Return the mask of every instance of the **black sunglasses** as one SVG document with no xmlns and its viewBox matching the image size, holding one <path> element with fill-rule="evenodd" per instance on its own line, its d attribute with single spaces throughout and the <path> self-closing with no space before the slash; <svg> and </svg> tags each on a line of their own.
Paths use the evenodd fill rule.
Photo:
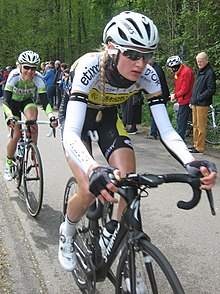
<svg viewBox="0 0 220 294">
<path fill-rule="evenodd" d="M 29 70 L 34 71 L 38 68 L 37 67 L 33 67 L 25 65 L 22 67 L 26 70 Z"/>
<path fill-rule="evenodd" d="M 143 58 L 145 62 L 146 61 L 147 61 L 152 58 L 153 54 L 153 52 L 141 52 L 129 49 L 128 49 L 123 52 L 122 51 L 122 55 L 128 58 L 133 61 L 139 60 L 139 59 Z"/>
</svg>

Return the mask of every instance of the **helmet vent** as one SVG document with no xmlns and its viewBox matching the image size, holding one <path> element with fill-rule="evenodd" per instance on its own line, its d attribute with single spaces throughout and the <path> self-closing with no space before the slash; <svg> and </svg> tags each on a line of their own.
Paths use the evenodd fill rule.
<svg viewBox="0 0 220 294">
<path fill-rule="evenodd" d="M 136 30 L 141 38 L 143 38 L 143 36 L 139 28 L 136 23 L 135 21 L 134 23 L 134 20 L 130 18 L 128 18 L 127 21 L 128 21 L 132 24 L 133 28 L 134 26 Z"/>
<path fill-rule="evenodd" d="M 138 46 L 143 46 L 146 45 L 142 43 L 137 41 L 138 40 L 136 40 L 132 38 L 131 39 L 132 43 L 133 43 Z"/>
<path fill-rule="evenodd" d="M 128 41 L 128 39 L 124 32 L 119 28 L 118 27 L 118 31 L 121 38 Z"/>
<path fill-rule="evenodd" d="M 150 35 L 151 30 L 149 24 L 147 24 L 143 23 L 147 32 L 149 38 L 149 40 L 151 36 Z"/>
</svg>

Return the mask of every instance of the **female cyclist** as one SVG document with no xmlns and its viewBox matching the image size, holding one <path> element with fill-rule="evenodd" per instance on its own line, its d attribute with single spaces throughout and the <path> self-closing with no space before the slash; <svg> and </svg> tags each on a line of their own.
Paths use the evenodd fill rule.
<svg viewBox="0 0 220 294">
<path fill-rule="evenodd" d="M 4 93 L 3 108 L 7 125 L 14 129 L 13 138 L 10 138 L 7 147 L 6 165 L 4 177 L 6 181 L 12 180 L 11 170 L 12 162 L 17 147 L 17 143 L 20 137 L 20 132 L 19 125 L 16 124 L 16 120 L 21 119 L 21 112 L 24 113 L 27 120 L 36 120 L 38 115 L 37 106 L 35 102 L 35 94 L 38 93 L 42 106 L 49 118 L 51 127 L 57 127 L 57 120 L 54 115 L 51 107 L 48 101 L 46 91 L 46 87 L 41 74 L 36 70 L 40 62 L 39 54 L 30 50 L 28 50 L 21 53 L 18 57 L 17 68 L 11 71 L 7 80 Z M 32 138 L 35 143 L 37 143 L 37 138 L 38 132 L 37 125 L 32 125 Z"/>
<path fill-rule="evenodd" d="M 191 173 L 198 173 L 199 169 L 204 174 L 202 188 L 207 189 L 214 185 L 216 177 L 216 170 L 215 165 L 206 161 L 196 161 L 181 138 L 175 131 L 170 123 L 161 93 L 161 89 L 159 79 L 154 69 L 147 64 L 158 44 L 158 31 L 152 20 L 142 14 L 126 11 L 116 16 L 106 25 L 103 35 L 104 46 L 100 52 L 88 53 L 80 58 L 77 62 L 72 83 L 71 95 L 67 107 L 63 138 L 63 144 L 68 157 L 71 161 L 70 165 L 78 184 L 78 192 L 69 200 L 66 219 L 60 226 L 59 259 L 62 266 L 68 271 L 72 271 L 75 267 L 76 259 L 73 243 L 75 231 L 75 225 L 93 202 L 96 196 L 103 197 L 111 202 L 117 201 L 109 195 L 108 189 L 116 193 L 117 189 L 111 181 L 113 177 L 117 179 L 125 174 L 136 170 L 134 153 L 132 144 L 118 115 L 118 105 L 125 101 L 132 95 L 140 90 L 144 92 L 156 123 L 163 143 L 171 154 Z M 99 138 L 98 144 L 110 167 L 100 166 L 91 155 L 91 142 L 87 130 L 97 130 Z M 122 209 L 123 203 L 120 203 Z"/>
</svg>

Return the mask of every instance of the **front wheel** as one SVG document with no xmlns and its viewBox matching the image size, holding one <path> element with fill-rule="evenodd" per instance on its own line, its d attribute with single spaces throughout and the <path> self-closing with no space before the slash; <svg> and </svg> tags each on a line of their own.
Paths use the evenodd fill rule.
<svg viewBox="0 0 220 294">
<path fill-rule="evenodd" d="M 92 247 L 91 236 L 89 228 L 89 221 L 85 214 L 79 221 L 76 225 L 76 233 L 74 237 L 74 244 L 76 252 L 77 261 L 76 266 L 72 273 L 74 279 L 81 292 L 87 294 L 95 293 L 96 288 L 95 271 L 92 258 Z M 65 219 L 65 216 L 67 211 L 68 201 L 73 195 L 77 193 L 78 185 L 75 178 L 71 177 L 67 182 L 64 193 L 63 204 L 63 210 L 61 220 L 62 223 Z"/>
<path fill-rule="evenodd" d="M 31 216 L 36 217 L 39 213 L 41 209 L 43 198 L 43 172 L 42 163 L 39 150 L 37 146 L 32 142 L 30 142 L 30 143 L 25 151 L 26 152 L 24 162 L 24 172 L 23 177 L 24 193 L 26 201 L 27 209 Z"/>
<path fill-rule="evenodd" d="M 127 293 L 138 294 L 151 293 L 155 294 L 162 293 L 174 293 L 183 294 L 184 291 L 177 276 L 172 267 L 166 258 L 157 247 L 152 244 L 146 240 L 140 239 L 136 245 L 132 246 L 132 250 L 128 250 L 128 247 L 126 246 L 123 251 L 120 259 L 117 271 L 116 288 L 116 294 L 122 294 Z"/>
</svg>

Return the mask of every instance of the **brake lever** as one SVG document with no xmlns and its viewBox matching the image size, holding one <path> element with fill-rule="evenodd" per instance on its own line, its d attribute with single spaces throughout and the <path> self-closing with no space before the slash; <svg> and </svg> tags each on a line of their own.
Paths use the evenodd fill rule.
<svg viewBox="0 0 220 294">
<path fill-rule="evenodd" d="M 208 190 L 206 190 L 206 192 L 210 206 L 212 215 L 216 215 L 215 209 L 214 208 L 214 204 L 212 190 L 210 189 Z"/>
</svg>

